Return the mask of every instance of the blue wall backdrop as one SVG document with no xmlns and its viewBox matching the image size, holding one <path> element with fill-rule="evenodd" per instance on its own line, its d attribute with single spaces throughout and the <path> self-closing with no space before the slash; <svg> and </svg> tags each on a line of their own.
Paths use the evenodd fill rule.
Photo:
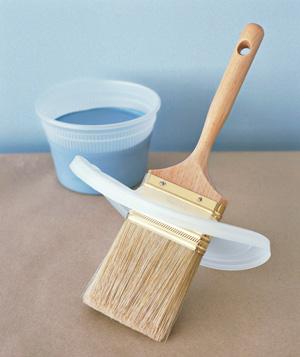
<svg viewBox="0 0 300 357">
<path fill-rule="evenodd" d="M 265 28 L 265 38 L 263 43 L 229 119 L 214 148 L 224 150 L 284 150 L 300 149 L 300 70 L 299 22 L 300 1 L 256 0 L 249 1 L 151 0 L 49 0 L 40 1 L 0 0 L 0 152 L 35 151 L 45 151 L 48 147 L 39 122 L 34 112 L 34 101 L 39 94 L 57 82 L 80 77 L 108 78 L 135 81 L 149 86 L 158 92 L 163 100 L 152 142 L 152 150 L 173 150 L 180 151 L 192 149 L 200 132 L 209 104 L 240 32 L 247 22 L 257 22 Z"/>
</svg>

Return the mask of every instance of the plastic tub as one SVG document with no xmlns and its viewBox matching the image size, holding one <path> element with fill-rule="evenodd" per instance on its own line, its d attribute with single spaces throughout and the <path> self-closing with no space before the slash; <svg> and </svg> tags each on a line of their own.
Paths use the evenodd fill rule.
<svg viewBox="0 0 300 357">
<path fill-rule="evenodd" d="M 74 175 L 69 168 L 70 163 L 76 155 L 81 155 L 110 175 L 130 187 L 137 185 L 142 179 L 146 171 L 151 134 L 156 120 L 156 115 L 160 107 L 160 99 L 156 92 L 144 86 L 129 82 L 109 80 L 96 80 L 84 79 L 62 83 L 53 87 L 38 99 L 35 106 L 37 114 L 40 118 L 49 143 L 58 179 L 62 185 L 74 191 L 89 194 L 99 194 Z M 100 107 L 107 107 L 120 108 L 140 111 L 144 114 L 134 119 L 111 124 L 88 125 L 68 123 L 56 120 L 66 114 Z"/>
</svg>

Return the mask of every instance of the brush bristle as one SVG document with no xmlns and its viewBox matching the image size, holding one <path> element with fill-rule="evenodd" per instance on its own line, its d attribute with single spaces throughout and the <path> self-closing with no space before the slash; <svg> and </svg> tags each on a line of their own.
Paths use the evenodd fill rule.
<svg viewBox="0 0 300 357">
<path fill-rule="evenodd" d="M 157 341 L 166 340 L 175 321 L 187 291 L 195 272 L 198 268 L 201 256 L 197 253 L 158 235 L 141 226 L 126 220 L 107 255 L 92 279 L 83 297 L 84 303 L 127 326 L 144 334 Z"/>
</svg>

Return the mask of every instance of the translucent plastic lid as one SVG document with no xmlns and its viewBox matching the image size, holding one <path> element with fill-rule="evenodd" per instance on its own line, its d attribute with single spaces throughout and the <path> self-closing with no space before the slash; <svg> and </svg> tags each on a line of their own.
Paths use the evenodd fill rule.
<svg viewBox="0 0 300 357">
<path fill-rule="evenodd" d="M 80 156 L 76 156 L 70 165 L 71 171 L 87 184 L 108 198 L 114 207 L 125 217 L 130 208 L 168 223 L 175 222 L 177 226 L 214 237 L 201 261 L 201 265 L 211 268 L 223 270 L 243 270 L 256 267 L 266 262 L 271 256 L 269 239 L 259 233 L 250 230 L 200 217 L 194 215 L 186 214 L 182 211 L 178 211 L 175 206 L 171 208 L 145 198 L 141 192 L 129 188 L 113 178 L 109 176 Z"/>
<path fill-rule="evenodd" d="M 234 236 L 236 233 L 236 238 L 232 237 L 231 241 L 225 238 L 214 236 L 209 245 L 205 254 L 201 260 L 201 265 L 210 268 L 221 270 L 233 271 L 251 269 L 259 266 L 265 263 L 271 257 L 270 244 L 268 239 L 264 236 L 255 232 L 247 230 L 242 230 L 253 233 L 253 235 L 247 239 L 245 232 L 242 236 L 238 231 L 234 231 Z M 106 197 L 112 206 L 125 218 L 128 214 L 129 208 L 121 205 L 118 203 Z M 225 225 L 233 228 L 240 228 L 230 225 Z M 211 221 L 213 223 L 217 223 L 219 222 Z"/>
</svg>

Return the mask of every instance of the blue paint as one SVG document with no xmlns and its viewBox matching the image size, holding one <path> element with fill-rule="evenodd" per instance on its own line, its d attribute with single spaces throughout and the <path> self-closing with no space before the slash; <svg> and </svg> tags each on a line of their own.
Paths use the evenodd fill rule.
<svg viewBox="0 0 300 357">
<path fill-rule="evenodd" d="M 95 108 L 66 114 L 56 119 L 57 120 L 62 122 L 74 124 L 95 125 L 113 124 L 118 123 L 129 120 L 135 119 L 144 114 L 143 112 L 137 110 L 131 109 L 120 108 L 108 107 L 104 107 L 100 108 Z"/>
<path fill-rule="evenodd" d="M 114 150 L 107 152 L 91 152 L 80 149 L 80 142 L 77 149 L 71 149 L 53 142 L 49 140 L 51 150 L 58 179 L 62 185 L 74 191 L 89 194 L 99 194 L 85 184 L 70 171 L 69 166 L 75 155 L 81 155 L 100 168 L 106 173 L 114 177 L 128 186 L 132 187 L 138 184 L 143 178 L 147 168 L 148 153 L 151 134 L 146 139 L 134 146 L 123 150 Z M 55 120 L 73 124 L 95 125 L 96 124 L 111 124 L 134 119 L 144 113 L 131 109 L 113 108 L 106 108 L 98 108 L 71 113 L 61 116 Z"/>
</svg>

